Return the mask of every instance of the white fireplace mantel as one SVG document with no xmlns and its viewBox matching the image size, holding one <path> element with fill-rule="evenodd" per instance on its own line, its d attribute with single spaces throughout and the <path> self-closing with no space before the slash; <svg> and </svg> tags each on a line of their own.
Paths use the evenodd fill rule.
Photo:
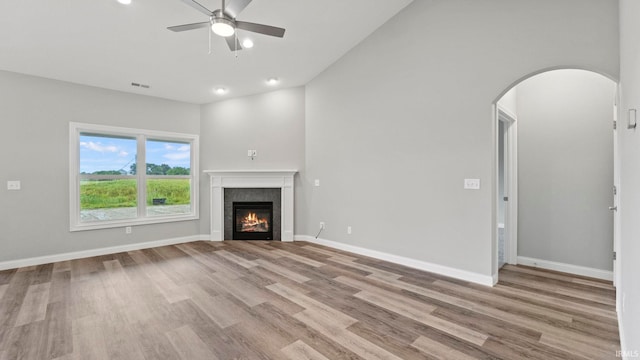
<svg viewBox="0 0 640 360">
<path fill-rule="evenodd" d="M 210 176 L 210 181 L 211 209 L 210 213 L 211 241 L 220 241 L 224 240 L 224 188 L 281 188 L 281 241 L 293 241 L 294 235 L 294 176 L 298 170 L 206 170 L 203 172 Z"/>
</svg>

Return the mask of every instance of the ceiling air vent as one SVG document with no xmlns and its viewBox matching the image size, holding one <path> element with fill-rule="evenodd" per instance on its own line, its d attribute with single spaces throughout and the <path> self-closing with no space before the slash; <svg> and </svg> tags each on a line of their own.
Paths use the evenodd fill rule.
<svg viewBox="0 0 640 360">
<path fill-rule="evenodd" d="M 131 86 L 135 87 L 139 87 L 147 89 L 151 88 L 150 87 L 150 85 L 142 84 L 133 82 L 132 81 Z"/>
</svg>

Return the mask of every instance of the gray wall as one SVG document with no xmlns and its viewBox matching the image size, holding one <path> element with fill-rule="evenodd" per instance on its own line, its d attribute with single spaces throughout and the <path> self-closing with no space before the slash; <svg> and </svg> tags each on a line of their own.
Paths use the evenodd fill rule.
<svg viewBox="0 0 640 360">
<path fill-rule="evenodd" d="M 613 248 L 613 216 L 608 208 L 613 202 L 613 150 L 612 117 L 616 84 L 611 80 L 593 72 L 578 70 L 559 70 L 541 74 L 526 80 L 517 87 L 518 139 L 518 255 L 533 258 L 605 270 L 612 270 L 611 252 Z"/>
<path fill-rule="evenodd" d="M 621 168 L 620 179 L 620 201 L 619 208 L 621 231 L 620 251 L 618 255 L 621 262 L 622 275 L 621 282 L 618 286 L 618 299 L 621 304 L 620 313 L 621 321 L 619 325 L 621 330 L 623 350 L 640 352 L 640 282 L 637 277 L 640 272 L 640 222 L 640 187 L 640 129 L 629 130 L 625 128 L 628 109 L 640 109 L 640 64 L 637 59 L 640 52 L 640 24 L 637 20 L 637 15 L 640 11 L 640 3 L 636 0 L 620 0 L 621 72 L 621 90 L 619 139 Z"/>
<path fill-rule="evenodd" d="M 201 170 L 296 169 L 300 171 L 304 170 L 305 147 L 304 130 L 305 102 L 305 90 L 301 87 L 280 90 L 264 94 L 226 100 L 202 106 L 201 123 Z M 208 176 L 204 174 L 201 178 L 201 231 L 206 234 L 210 233 L 209 204 L 210 189 Z M 295 179 L 295 233 L 305 228 L 305 209 L 307 205 L 304 194 L 300 187 L 300 178 L 298 174 Z M 257 149 L 258 156 L 252 160 L 246 155 L 249 149 Z"/>
<path fill-rule="evenodd" d="M 560 66 L 579 66 L 618 76 L 618 2 L 598 0 L 491 0 L 427 0 L 414 2 L 307 85 L 306 110 L 306 171 L 302 179 L 309 203 L 307 234 L 314 235 L 320 221 L 326 221 L 327 227 L 322 238 L 487 275 L 492 275 L 492 261 L 495 257 L 493 215 L 495 206 L 495 129 L 490 105 L 520 78 L 543 69 Z M 481 178 L 482 189 L 478 191 L 463 190 L 463 178 Z M 312 187 L 313 178 L 321 180 L 321 187 Z M 347 235 L 346 226 L 353 226 L 353 235 Z"/>
<path fill-rule="evenodd" d="M 106 90 L 0 71 L 0 120 L 2 124 L 0 135 L 0 219 L 0 261 L 13 260 L 143 242 L 195 235 L 199 234 L 199 221 L 190 221 L 134 227 L 132 235 L 126 235 L 123 228 L 69 233 L 69 121 L 199 134 L 199 106 Z M 22 180 L 22 191 L 6 191 L 6 180 Z"/>
</svg>

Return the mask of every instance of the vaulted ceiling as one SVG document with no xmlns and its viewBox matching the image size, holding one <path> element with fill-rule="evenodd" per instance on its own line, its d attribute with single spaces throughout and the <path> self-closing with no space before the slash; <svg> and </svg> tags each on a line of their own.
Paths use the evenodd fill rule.
<svg viewBox="0 0 640 360">
<path fill-rule="evenodd" d="M 112 0 L 21 0 L 17 1 L 0 1 L 0 69 L 87 85 L 199 104 L 217 101 L 221 99 L 258 93 L 273 90 L 265 82 L 267 78 L 276 77 L 280 80 L 278 87 L 292 87 L 306 84 L 413 0 L 254 0 L 237 16 L 240 20 L 287 28 L 283 39 L 238 30 L 239 39 L 251 38 L 256 46 L 236 53 L 230 51 L 223 38 L 212 35 L 209 55 L 209 33 L 207 28 L 178 33 L 167 30 L 168 26 L 207 21 L 208 17 L 179 0 L 134 0 L 127 6 Z M 220 0 L 200 0 L 202 5 L 212 10 L 220 8 Z M 224 87 L 228 92 L 222 96 L 214 94 L 214 88 Z M 150 85 L 148 89 L 130 84 Z"/>
</svg>

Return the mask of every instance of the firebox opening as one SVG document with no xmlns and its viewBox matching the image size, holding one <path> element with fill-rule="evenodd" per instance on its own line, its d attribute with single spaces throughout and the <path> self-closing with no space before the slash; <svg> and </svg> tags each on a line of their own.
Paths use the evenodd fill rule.
<svg viewBox="0 0 640 360">
<path fill-rule="evenodd" d="M 233 240 L 273 240 L 273 202 L 233 202 L 233 219 L 234 223 L 233 230 Z"/>
</svg>

